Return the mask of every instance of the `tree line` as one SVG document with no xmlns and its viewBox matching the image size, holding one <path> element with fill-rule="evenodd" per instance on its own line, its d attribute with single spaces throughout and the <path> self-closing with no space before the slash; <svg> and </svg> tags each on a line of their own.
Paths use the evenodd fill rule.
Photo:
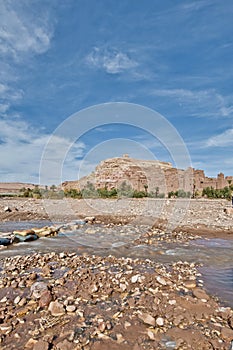
<svg viewBox="0 0 233 350">
<path fill-rule="evenodd" d="M 143 191 L 139 191 L 132 188 L 130 184 L 125 181 L 123 181 L 119 187 L 120 188 L 107 189 L 107 187 L 96 189 L 93 183 L 88 182 L 84 188 L 80 190 L 75 189 L 65 190 L 60 189 L 53 185 L 49 187 L 45 186 L 42 190 L 37 184 L 33 189 L 29 188 L 22 188 L 19 192 L 18 196 L 29 198 L 35 198 L 39 199 L 41 198 L 62 199 L 66 197 L 69 198 L 75 198 L 79 199 L 86 198 L 117 198 L 121 197 L 138 198 L 165 198 L 165 193 L 161 193 L 159 187 L 156 187 L 154 191 L 148 191 L 148 187 L 146 184 Z M 207 187 L 202 190 L 202 194 L 197 192 L 193 194 L 189 191 L 187 192 L 182 189 L 176 191 L 172 191 L 168 193 L 168 198 L 191 198 L 202 197 L 216 199 L 231 199 L 233 191 L 233 185 L 229 185 L 224 187 L 223 189 L 215 189 L 212 187 Z"/>
</svg>

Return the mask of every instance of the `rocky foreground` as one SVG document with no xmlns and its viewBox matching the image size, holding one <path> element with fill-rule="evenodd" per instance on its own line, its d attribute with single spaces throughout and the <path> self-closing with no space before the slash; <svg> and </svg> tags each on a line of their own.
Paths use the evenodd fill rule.
<svg viewBox="0 0 233 350">
<path fill-rule="evenodd" d="M 79 254 L 67 252 L 60 253 L 38 254 L 1 259 L 0 282 L 0 349 L 10 350 L 14 349 L 43 350 L 105 350 L 200 349 L 233 350 L 233 310 L 220 304 L 216 299 L 209 296 L 203 288 L 201 277 L 194 263 L 179 262 L 168 265 L 158 264 L 145 258 L 144 260 L 125 258 L 90 256 L 80 250 Z M 135 244 L 159 245 L 165 242 L 185 242 L 198 237 L 208 235 L 233 239 L 232 213 L 228 211 L 229 203 L 225 201 L 211 201 L 203 200 L 191 201 L 188 207 L 181 205 L 177 207 L 174 201 L 162 200 L 137 200 L 101 201 L 89 200 L 49 201 L 45 203 L 40 200 L 23 199 L 19 200 L 5 199 L 0 202 L 0 221 L 55 219 L 66 222 L 71 219 L 79 219 L 89 215 L 94 215 L 97 222 L 103 222 L 107 225 L 130 223 L 147 223 L 151 228 L 136 240 Z M 171 232 L 165 228 L 172 210 L 175 215 L 183 214 L 181 224 Z M 25 235 L 17 231 L 14 235 L 21 239 Z M 94 234 L 87 225 L 87 234 Z M 43 233 L 34 231 L 38 236 Z M 98 229 L 92 226 L 92 231 Z"/>
<path fill-rule="evenodd" d="M 92 256 L 78 256 L 73 253 L 50 254 L 8 258 L 2 261 L 3 266 L 0 282 L 0 317 L 1 349 L 66 350 L 98 350 L 189 349 L 233 349 L 233 310 L 220 306 L 217 301 L 206 294 L 197 279 L 198 275 L 195 265 L 182 262 L 175 263 L 166 267 L 148 260 L 117 259 L 111 256 L 104 258 Z"/>
</svg>

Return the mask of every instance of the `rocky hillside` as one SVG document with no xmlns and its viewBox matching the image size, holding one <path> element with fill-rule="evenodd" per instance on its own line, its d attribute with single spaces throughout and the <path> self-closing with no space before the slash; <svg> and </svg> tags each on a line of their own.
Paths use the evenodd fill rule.
<svg viewBox="0 0 233 350">
<path fill-rule="evenodd" d="M 124 182 L 129 185 L 134 189 L 140 191 L 145 191 L 145 189 L 153 191 L 158 187 L 164 192 L 166 192 L 166 178 L 165 180 L 166 170 L 173 169 L 171 163 L 154 160 L 141 160 L 130 158 L 126 154 L 125 156 L 103 160 L 96 168 L 94 172 L 89 175 L 82 178 L 78 181 L 68 181 L 63 183 L 62 186 L 64 190 L 76 189 L 80 190 L 85 187 L 89 183 L 93 184 L 95 188 L 105 188 L 109 189 L 118 188 Z"/>
</svg>

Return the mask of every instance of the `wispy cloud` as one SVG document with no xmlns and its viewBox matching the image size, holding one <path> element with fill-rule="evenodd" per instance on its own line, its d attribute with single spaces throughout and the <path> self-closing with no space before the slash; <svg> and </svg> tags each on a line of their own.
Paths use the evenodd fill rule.
<svg viewBox="0 0 233 350">
<path fill-rule="evenodd" d="M 197 11 L 214 3 L 213 2 L 212 0 L 199 0 L 197 1 L 193 1 L 185 3 L 181 5 L 180 4 L 180 8 L 186 11 L 191 11 L 189 12 Z"/>
<path fill-rule="evenodd" d="M 176 101 L 181 106 L 189 111 L 189 116 L 202 117 L 228 117 L 232 115 L 233 111 L 233 105 L 231 104 L 232 98 L 231 96 L 223 96 L 214 89 L 198 90 L 180 89 L 176 88 L 174 89 L 157 89 L 153 90 L 152 94 L 156 96 L 161 97 L 170 98 Z"/>
<path fill-rule="evenodd" d="M 50 41 L 53 34 L 47 18 L 42 13 L 38 14 L 32 11 L 30 13 L 26 10 L 28 9 L 24 1 L 16 3 L 15 1 L 6 1 L 8 0 L 0 2 L 0 21 L 1 25 L 0 30 L 0 53 L 3 55 L 12 56 L 13 58 L 18 60 L 21 54 L 36 53 L 36 54 L 46 52 L 50 45 Z"/>
<path fill-rule="evenodd" d="M 115 74 L 122 73 L 122 72 L 130 70 L 138 66 L 137 62 L 131 58 L 130 58 L 128 54 L 118 50 L 114 49 L 103 49 L 96 47 L 92 50 L 92 51 L 86 58 L 86 62 L 91 66 L 96 68 L 105 70 L 107 73 L 111 74 Z"/>
<path fill-rule="evenodd" d="M 233 128 L 231 128 L 222 133 L 218 135 L 213 136 L 208 139 L 205 144 L 206 147 L 232 147 L 233 145 Z"/>
<path fill-rule="evenodd" d="M 4 115 L 9 108 L 10 107 L 9 103 L 1 103 L 0 101 L 0 114 Z"/>
<path fill-rule="evenodd" d="M 19 82 L 21 77 L 21 67 L 25 68 L 25 64 L 32 64 L 31 59 L 33 56 L 44 53 L 49 49 L 53 35 L 53 21 L 50 20 L 47 9 L 43 8 L 43 4 L 38 8 L 38 4 L 34 3 L 33 6 L 28 6 L 28 2 L 24 0 L 17 2 L 13 0 L 0 1 L 0 87 L 0 115 L 5 116 L 13 105 L 21 99 L 23 98 L 24 92 L 19 86 Z"/>
</svg>

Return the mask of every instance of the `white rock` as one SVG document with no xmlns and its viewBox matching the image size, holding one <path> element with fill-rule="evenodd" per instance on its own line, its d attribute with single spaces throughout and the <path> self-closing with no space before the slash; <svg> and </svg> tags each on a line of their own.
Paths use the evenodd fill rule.
<svg viewBox="0 0 233 350">
<path fill-rule="evenodd" d="M 152 330 L 148 330 L 147 335 L 148 333 L 149 338 L 152 340 L 156 340 L 156 338 L 154 332 Z"/>
<path fill-rule="evenodd" d="M 14 300 L 14 304 L 18 304 L 19 303 L 21 299 L 20 296 L 17 296 Z"/>
<path fill-rule="evenodd" d="M 139 275 L 135 275 L 131 277 L 131 281 L 132 283 L 136 283 L 137 282 L 139 277 L 141 276 Z"/>
<path fill-rule="evenodd" d="M 76 306 L 74 305 L 67 305 L 66 307 L 66 311 L 69 312 L 74 312 L 76 310 Z"/>
<path fill-rule="evenodd" d="M 164 278 L 163 278 L 160 276 L 159 275 L 156 279 L 159 284 L 160 282 L 160 284 L 165 286 L 166 284 L 167 286 L 167 283 Z"/>
<path fill-rule="evenodd" d="M 156 324 L 159 326 L 163 326 L 164 324 L 164 319 L 162 317 L 158 317 L 156 320 Z"/>
<path fill-rule="evenodd" d="M 7 297 L 3 297 L 0 301 L 0 303 L 3 303 L 7 301 Z"/>
<path fill-rule="evenodd" d="M 120 289 L 124 292 L 127 288 L 126 284 L 120 283 Z"/>
</svg>

